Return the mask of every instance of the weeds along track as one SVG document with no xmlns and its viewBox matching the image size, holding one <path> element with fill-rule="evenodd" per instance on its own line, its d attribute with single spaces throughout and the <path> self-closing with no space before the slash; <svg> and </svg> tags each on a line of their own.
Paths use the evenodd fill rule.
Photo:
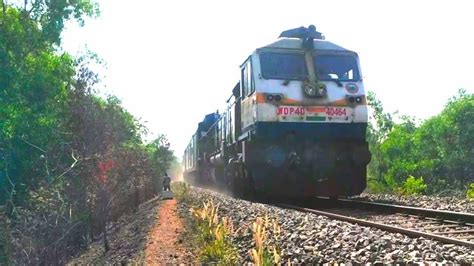
<svg viewBox="0 0 474 266">
<path fill-rule="evenodd" d="M 449 244 L 461 245 L 474 248 L 474 214 L 457 212 L 445 211 L 396 205 L 343 199 L 339 200 L 332 200 L 319 198 L 308 202 L 301 202 L 295 201 L 290 204 L 284 203 L 274 204 L 277 206 L 289 209 L 293 209 L 304 212 L 308 212 L 326 216 L 335 219 L 355 223 L 360 225 L 378 228 L 390 232 L 404 234 L 413 237 L 422 237 L 438 241 Z"/>
</svg>

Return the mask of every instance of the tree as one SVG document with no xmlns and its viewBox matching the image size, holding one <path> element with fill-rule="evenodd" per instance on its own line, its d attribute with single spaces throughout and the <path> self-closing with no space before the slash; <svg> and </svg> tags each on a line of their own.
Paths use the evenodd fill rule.
<svg viewBox="0 0 474 266">
<path fill-rule="evenodd" d="M 94 17 L 99 15 L 99 9 L 97 4 L 90 0 L 77 0 L 73 1 L 63 0 L 48 1 L 42 0 L 34 0 L 12 1 L 2 0 L 2 5 L 3 13 L 7 13 L 11 8 L 20 11 L 23 17 L 27 20 L 38 25 L 42 34 L 38 40 L 41 40 L 53 44 L 59 45 L 61 32 L 63 31 L 65 22 L 73 19 L 83 26 L 85 17 Z M 30 45 L 34 45 L 34 43 L 30 43 Z"/>
<path fill-rule="evenodd" d="M 367 96 L 368 103 L 371 111 L 370 113 L 367 134 L 367 140 L 369 144 L 369 149 L 372 155 L 371 161 L 368 166 L 368 184 L 371 189 L 375 191 L 382 191 L 389 186 L 384 177 L 384 173 L 387 169 L 387 168 L 380 145 L 387 137 L 394 125 L 391 114 L 384 111 L 381 101 L 377 99 L 375 93 L 369 92 Z"/>
<path fill-rule="evenodd" d="M 373 121 L 370 125 L 367 136 L 372 154 L 372 160 L 369 166 L 369 186 L 374 190 L 381 190 L 385 189 L 392 190 L 403 185 L 409 176 L 423 176 L 427 186 L 427 193 L 437 193 L 449 189 L 460 191 L 465 191 L 468 185 L 473 182 L 474 138 L 474 94 L 467 94 L 465 90 L 460 90 L 458 94 L 449 101 L 441 113 L 424 121 L 418 127 L 412 117 L 402 117 L 398 123 L 393 122 L 391 115 L 384 112 L 380 102 L 376 100 L 373 94 L 369 94 L 369 103 L 374 110 Z"/>
<path fill-rule="evenodd" d="M 88 245 L 98 235 L 107 236 L 107 224 L 124 214 L 137 208 L 139 204 L 154 196 L 161 187 L 151 188 L 174 159 L 168 142 L 163 135 L 150 144 L 145 144 L 142 138 L 146 128 L 122 106 L 118 98 L 111 96 L 104 99 L 94 94 L 94 86 L 99 80 L 98 75 L 88 69 L 88 61 L 96 57 L 91 55 L 76 59 L 58 49 L 60 45 L 60 35 L 65 21 L 75 19 L 81 22 L 85 16 L 96 14 L 96 5 L 87 0 L 69 1 L 64 0 L 46 1 L 26 1 L 19 7 L 3 1 L 0 17 L 0 205 L 8 205 L 2 210 L 11 220 L 9 235 L 0 238 L 0 254 L 11 254 L 10 263 L 15 264 L 64 264 L 67 258 Z M 5 244 L 5 239 L 13 239 Z"/>
<path fill-rule="evenodd" d="M 417 132 L 417 140 L 419 148 L 420 167 L 422 170 L 428 184 L 432 185 L 427 187 L 433 192 L 443 190 L 447 188 L 461 190 L 465 190 L 468 184 L 474 180 L 474 140 L 474 105 L 474 94 L 467 94 L 465 90 L 460 90 L 458 95 L 449 100 L 443 111 L 438 115 L 427 120 L 420 126 Z"/>
</svg>

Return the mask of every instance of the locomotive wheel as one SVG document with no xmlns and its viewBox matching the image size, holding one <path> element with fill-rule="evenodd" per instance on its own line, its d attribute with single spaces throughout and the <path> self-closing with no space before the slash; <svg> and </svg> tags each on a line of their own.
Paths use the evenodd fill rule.
<svg viewBox="0 0 474 266">
<path fill-rule="evenodd" d="M 252 176 L 249 170 L 244 166 L 242 166 L 242 196 L 241 198 L 251 201 L 255 199 L 256 195 L 255 188 Z"/>
<path fill-rule="evenodd" d="M 225 183 L 226 189 L 229 194 L 234 197 L 243 199 L 252 200 L 255 198 L 255 193 L 253 180 L 250 173 L 243 164 L 236 161 L 229 163 L 225 170 Z"/>
<path fill-rule="evenodd" d="M 237 187 L 238 183 L 236 180 L 236 176 L 238 176 L 238 167 L 237 169 L 236 163 L 232 162 L 226 167 L 225 172 L 225 178 L 226 188 L 225 188 L 228 194 L 234 197 L 236 197 L 236 192 L 238 191 Z"/>
<path fill-rule="evenodd" d="M 233 162 L 228 165 L 226 173 L 226 179 L 227 187 L 229 194 L 233 197 L 239 198 L 243 198 L 245 194 L 245 188 L 244 173 L 241 164 L 237 162 Z"/>
<path fill-rule="evenodd" d="M 225 178 L 226 173 L 225 172 L 225 171 L 223 167 L 221 168 L 213 168 L 212 177 L 213 181 L 211 186 L 219 190 L 225 190 L 226 185 Z"/>
</svg>

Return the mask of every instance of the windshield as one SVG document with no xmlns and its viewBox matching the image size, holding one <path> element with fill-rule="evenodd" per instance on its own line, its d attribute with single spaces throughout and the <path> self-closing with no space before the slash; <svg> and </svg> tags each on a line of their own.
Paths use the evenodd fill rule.
<svg viewBox="0 0 474 266">
<path fill-rule="evenodd" d="M 354 57 L 349 55 L 317 55 L 315 58 L 315 66 L 317 74 L 319 80 L 327 80 L 350 81 L 359 81 L 359 75 L 356 61 Z"/>
<path fill-rule="evenodd" d="M 291 53 L 264 52 L 260 54 L 261 69 L 263 78 L 268 79 L 299 80 L 303 80 L 307 78 L 308 74 L 303 54 Z M 315 56 L 315 63 L 316 73 L 319 80 L 327 81 L 331 80 L 344 81 L 358 81 L 360 78 L 355 57 L 348 55 L 332 55 L 327 54 Z"/>
<path fill-rule="evenodd" d="M 262 75 L 265 79 L 273 79 L 296 80 L 304 80 L 307 76 L 307 71 L 305 62 L 303 54 L 295 54 L 297 53 L 290 54 L 270 52 L 265 52 L 260 54 L 260 59 Z"/>
</svg>

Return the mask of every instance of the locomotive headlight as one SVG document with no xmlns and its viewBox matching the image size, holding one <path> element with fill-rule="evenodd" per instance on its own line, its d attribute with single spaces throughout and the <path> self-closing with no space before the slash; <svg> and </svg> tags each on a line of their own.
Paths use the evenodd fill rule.
<svg viewBox="0 0 474 266">
<path fill-rule="evenodd" d="M 317 88 L 313 85 L 309 83 L 305 83 L 303 86 L 304 93 L 308 96 L 309 96 L 313 97 L 317 95 L 318 91 L 317 93 Z"/>
<path fill-rule="evenodd" d="M 320 95 L 325 95 L 326 93 L 326 88 L 324 84 L 322 84 L 318 89 Z"/>
<path fill-rule="evenodd" d="M 321 82 L 317 81 L 314 83 L 306 81 L 305 81 L 302 86 L 304 94 L 309 97 L 321 97 L 326 96 L 327 92 L 327 89 L 325 84 Z"/>
</svg>

